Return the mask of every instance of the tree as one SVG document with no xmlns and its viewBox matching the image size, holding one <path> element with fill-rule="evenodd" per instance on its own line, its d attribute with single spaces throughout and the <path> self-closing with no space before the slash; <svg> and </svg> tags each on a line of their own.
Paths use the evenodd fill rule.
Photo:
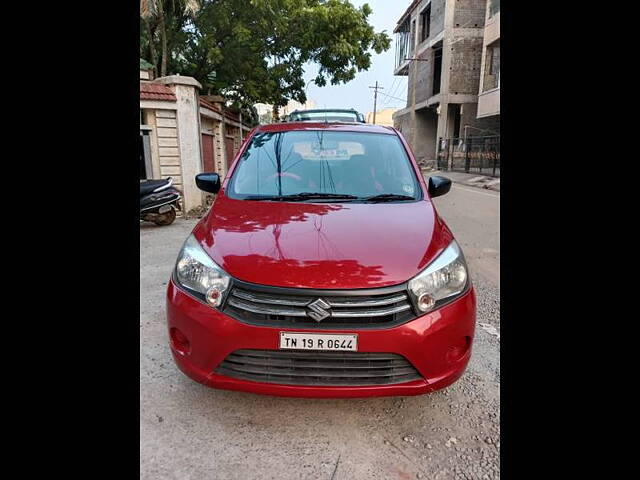
<svg viewBox="0 0 640 480">
<path fill-rule="evenodd" d="M 224 95 L 241 105 L 249 105 L 257 102 L 274 104 L 274 114 L 291 99 L 305 103 L 304 64 L 315 61 L 319 66 L 319 72 L 314 81 L 317 86 L 344 83 L 353 79 L 358 71 L 367 70 L 371 64 L 371 50 L 380 53 L 390 48 L 390 39 L 385 32 L 376 33 L 368 21 L 372 9 L 366 4 L 357 9 L 347 0 L 201 0 L 197 10 L 185 10 L 186 1 L 170 0 L 143 0 L 163 7 L 154 9 L 155 14 L 141 13 L 148 27 L 141 30 L 141 55 L 150 58 L 152 63 L 160 66 L 161 76 L 168 71 L 195 77 L 207 93 Z M 157 50 L 162 52 L 161 60 L 157 58 Z"/>
<path fill-rule="evenodd" d="M 161 56 L 160 75 L 165 77 L 167 70 L 167 64 L 170 54 L 168 40 L 167 23 L 173 20 L 178 20 L 181 16 L 188 15 L 192 17 L 197 13 L 200 8 L 200 0 L 140 0 L 140 6 L 141 18 L 144 22 L 146 30 L 143 38 L 147 40 L 151 62 L 157 67 L 157 58 L 155 42 L 156 42 L 155 35 L 158 31 L 161 50 Z"/>
</svg>

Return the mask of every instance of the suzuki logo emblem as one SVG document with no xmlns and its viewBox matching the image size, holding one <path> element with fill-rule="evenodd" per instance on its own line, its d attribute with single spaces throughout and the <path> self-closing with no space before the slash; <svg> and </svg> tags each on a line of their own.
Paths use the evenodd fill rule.
<svg viewBox="0 0 640 480">
<path fill-rule="evenodd" d="M 326 311 L 331 308 L 327 302 L 320 298 L 310 303 L 307 307 L 310 311 L 306 314 L 317 322 L 320 322 L 331 315 L 330 311 Z"/>
</svg>

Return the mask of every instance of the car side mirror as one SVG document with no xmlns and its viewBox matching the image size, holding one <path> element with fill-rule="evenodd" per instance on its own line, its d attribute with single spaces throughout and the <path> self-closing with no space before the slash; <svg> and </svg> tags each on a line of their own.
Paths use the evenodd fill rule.
<svg viewBox="0 0 640 480">
<path fill-rule="evenodd" d="M 441 196 L 449 192 L 451 185 L 451 180 L 445 177 L 439 176 L 433 176 L 429 177 L 428 186 L 428 192 L 431 198 Z"/>
<path fill-rule="evenodd" d="M 195 176 L 195 178 L 197 187 L 203 191 L 216 194 L 220 189 L 221 186 L 220 177 L 217 173 L 202 173 Z"/>
</svg>

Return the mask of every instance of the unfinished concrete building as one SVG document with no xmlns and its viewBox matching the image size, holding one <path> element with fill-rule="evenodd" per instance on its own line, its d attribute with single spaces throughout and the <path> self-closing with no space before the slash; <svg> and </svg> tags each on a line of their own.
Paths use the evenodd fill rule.
<svg viewBox="0 0 640 480">
<path fill-rule="evenodd" d="M 394 31 L 396 35 L 396 58 L 394 74 L 408 76 L 407 89 L 407 107 L 394 113 L 394 124 L 403 134 L 412 147 L 419 163 L 427 167 L 437 167 L 438 139 L 448 139 L 486 132 L 499 134 L 499 122 L 477 116 L 478 98 L 483 52 L 483 39 L 487 0 L 414 0 L 400 18 Z"/>
<path fill-rule="evenodd" d="M 500 109 L 500 0 L 488 0 L 486 14 L 484 31 L 483 54 L 481 77 L 477 114 L 478 118 L 485 118 L 494 117 L 492 120 L 499 123 Z"/>
</svg>

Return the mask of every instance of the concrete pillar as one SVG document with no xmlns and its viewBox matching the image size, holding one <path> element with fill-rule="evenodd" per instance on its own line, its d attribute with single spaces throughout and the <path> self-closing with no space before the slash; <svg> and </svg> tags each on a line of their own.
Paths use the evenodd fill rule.
<svg viewBox="0 0 640 480">
<path fill-rule="evenodd" d="M 437 141 L 441 143 L 441 139 L 447 138 L 447 126 L 449 122 L 449 112 L 448 103 L 443 106 L 441 102 L 437 110 L 438 111 L 437 128 Z M 449 164 L 448 168 L 452 167 L 449 160 Z M 448 143 L 447 146 L 448 149 Z"/>
<path fill-rule="evenodd" d="M 437 133 L 438 139 L 450 137 L 454 132 L 448 127 L 451 122 L 449 108 L 449 91 L 451 71 L 451 51 L 453 39 L 454 18 L 456 5 L 454 1 L 445 1 L 444 17 L 442 59 L 442 67 L 440 97 L 439 113 Z"/>
<path fill-rule="evenodd" d="M 416 83 L 417 61 L 412 61 L 409 66 L 409 73 L 411 77 L 411 83 L 410 81 L 411 91 L 411 136 L 410 145 L 414 152 L 418 151 L 417 150 L 418 144 L 417 140 L 418 136 L 418 130 L 416 108 L 416 92 L 417 88 Z M 413 43 L 414 38 L 410 39 Z"/>
<path fill-rule="evenodd" d="M 220 129 L 220 135 L 221 143 L 220 147 L 221 155 L 221 169 L 219 173 L 222 179 L 226 177 L 227 169 L 227 157 L 226 134 L 226 119 L 223 114 L 222 122 L 221 120 L 219 127 Z"/>
<path fill-rule="evenodd" d="M 222 119 L 217 123 L 216 128 L 216 142 L 217 147 L 216 166 L 216 172 L 220 175 L 221 179 L 224 179 L 226 175 L 226 155 L 224 137 L 224 116 L 222 116 Z"/>
<path fill-rule="evenodd" d="M 192 209 L 203 204 L 203 193 L 196 187 L 195 176 L 202 171 L 201 141 L 199 103 L 198 91 L 201 87 L 200 83 L 192 77 L 181 76 L 175 75 L 156 79 L 155 82 L 165 84 L 176 94 L 178 139 L 182 177 L 182 188 L 184 196 L 184 205 L 187 212 Z"/>
</svg>

